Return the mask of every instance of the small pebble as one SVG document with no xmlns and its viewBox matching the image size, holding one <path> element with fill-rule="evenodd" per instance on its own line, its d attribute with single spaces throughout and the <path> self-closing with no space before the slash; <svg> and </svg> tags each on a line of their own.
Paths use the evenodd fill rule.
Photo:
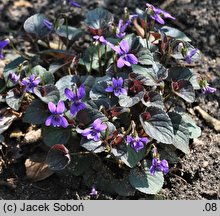
<svg viewBox="0 0 220 216">
<path fill-rule="evenodd" d="M 202 165 L 203 168 L 205 168 L 209 165 L 208 161 L 204 161 Z"/>
</svg>

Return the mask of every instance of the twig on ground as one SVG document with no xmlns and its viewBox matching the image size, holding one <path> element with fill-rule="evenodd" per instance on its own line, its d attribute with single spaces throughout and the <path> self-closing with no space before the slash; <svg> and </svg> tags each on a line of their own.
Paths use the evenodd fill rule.
<svg viewBox="0 0 220 216">
<path fill-rule="evenodd" d="M 197 111 L 198 111 L 201 116 L 206 122 L 207 123 L 212 127 L 218 132 L 220 132 L 220 121 L 216 119 L 203 110 L 200 106 L 197 106 L 193 109 Z"/>
</svg>

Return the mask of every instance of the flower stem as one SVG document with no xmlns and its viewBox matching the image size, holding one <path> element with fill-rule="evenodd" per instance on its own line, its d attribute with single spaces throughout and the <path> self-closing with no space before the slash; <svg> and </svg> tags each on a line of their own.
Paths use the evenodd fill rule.
<svg viewBox="0 0 220 216">
<path fill-rule="evenodd" d="M 99 44 L 98 47 L 98 56 L 99 66 L 99 70 L 101 77 L 103 74 L 102 64 L 101 57 L 101 44 Z"/>
</svg>

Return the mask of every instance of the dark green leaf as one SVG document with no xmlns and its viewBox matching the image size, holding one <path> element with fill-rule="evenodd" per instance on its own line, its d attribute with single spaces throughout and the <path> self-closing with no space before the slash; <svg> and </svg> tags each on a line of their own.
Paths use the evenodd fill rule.
<svg viewBox="0 0 220 216">
<path fill-rule="evenodd" d="M 139 191 L 146 194 L 157 194 L 162 188 L 164 181 L 163 175 L 162 172 L 160 172 L 156 171 L 154 176 L 152 176 L 148 167 L 144 170 L 140 170 L 140 169 L 136 167 L 130 170 L 129 180 L 132 186 Z"/>
<path fill-rule="evenodd" d="M 173 82 L 172 84 L 172 88 L 175 94 L 177 95 L 186 101 L 190 103 L 194 102 L 195 98 L 195 93 L 192 85 L 190 81 L 186 80 L 180 80 L 176 82 Z"/>
<path fill-rule="evenodd" d="M 61 144 L 57 144 L 53 146 L 52 146 L 47 155 L 46 162 L 51 170 L 58 171 L 65 169 L 68 164 L 69 164 L 71 159 L 70 158 L 69 150 L 63 145 Z"/>
<path fill-rule="evenodd" d="M 56 144 L 62 143 L 65 144 L 69 141 L 71 134 L 71 130 L 69 129 L 63 128 L 47 127 L 43 127 L 43 129 L 42 134 L 44 143 L 50 147 L 51 147 Z"/>
<path fill-rule="evenodd" d="M 44 86 L 39 86 L 34 89 L 34 92 L 39 98 L 40 99 L 44 102 L 47 103 L 52 102 L 56 104 L 56 102 L 57 104 L 60 98 L 60 94 L 59 91 L 56 86 L 52 85 L 53 84 L 49 84 Z"/>
<path fill-rule="evenodd" d="M 133 196 L 135 192 L 135 190 L 131 185 L 129 182 L 129 177 L 127 176 L 122 177 L 124 178 L 118 179 L 115 178 L 113 173 L 108 168 L 104 166 L 101 172 L 98 172 L 96 178 L 96 184 L 99 189 L 102 190 L 111 194 L 117 194 L 123 196 Z"/>
<path fill-rule="evenodd" d="M 173 143 L 174 135 L 172 123 L 168 115 L 161 109 L 160 108 L 151 106 L 152 107 L 147 107 L 145 113 L 142 113 L 140 116 L 140 120 L 143 127 L 146 133 L 151 137 L 155 139 L 160 142 L 168 144 L 172 144 Z"/>
<path fill-rule="evenodd" d="M 170 163 L 174 164 L 179 162 L 180 160 L 178 156 L 177 149 L 172 145 L 166 145 L 162 143 L 159 143 L 157 147 L 158 149 L 159 155 L 160 153 L 160 158 L 165 159 Z"/>
<path fill-rule="evenodd" d="M 168 114 L 172 122 L 174 131 L 174 138 L 173 145 L 177 148 L 179 149 L 186 154 L 187 154 L 190 152 L 189 145 L 189 135 L 190 137 L 189 131 L 187 127 L 187 125 L 183 120 L 181 115 L 175 112 L 169 112 Z"/>
<path fill-rule="evenodd" d="M 50 31 L 43 23 L 43 22 L 46 17 L 44 15 L 40 14 L 37 14 L 33 15 L 26 20 L 24 24 L 24 28 L 26 32 L 34 34 L 40 37 L 43 37 L 50 33 Z"/>
<path fill-rule="evenodd" d="M 45 103 L 38 99 L 37 99 L 33 101 L 32 101 L 31 105 L 28 107 L 23 117 L 23 121 L 27 123 L 36 124 L 44 124 L 46 120 L 50 113 L 47 111 L 47 107 Z"/>
<path fill-rule="evenodd" d="M 167 80 L 171 82 L 173 81 L 174 82 L 181 80 L 186 80 L 190 81 L 190 82 L 193 86 L 194 89 L 200 89 L 200 86 L 199 86 L 197 74 L 193 73 L 193 71 L 188 68 L 180 67 L 173 67 L 169 69 L 169 73 L 168 74 Z"/>
<path fill-rule="evenodd" d="M 115 179 L 115 177 L 111 183 L 116 193 L 121 196 L 134 196 L 135 192 L 135 190 L 131 185 L 129 181 L 129 177 L 130 176 L 126 175 L 121 179 Z"/>
</svg>

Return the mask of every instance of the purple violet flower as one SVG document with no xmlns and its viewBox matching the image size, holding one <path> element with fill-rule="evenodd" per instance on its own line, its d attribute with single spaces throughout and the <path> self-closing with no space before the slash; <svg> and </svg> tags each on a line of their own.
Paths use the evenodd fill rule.
<svg viewBox="0 0 220 216">
<path fill-rule="evenodd" d="M 26 92 L 30 92 L 34 93 L 34 89 L 41 81 L 42 80 L 38 77 L 35 77 L 35 75 L 32 75 L 28 78 L 24 78 L 21 82 L 24 86 L 25 84 L 25 90 Z"/>
<path fill-rule="evenodd" d="M 81 5 L 78 3 L 74 1 L 70 0 L 68 0 L 69 5 L 73 6 L 74 7 L 81 8 Z"/>
<path fill-rule="evenodd" d="M 205 87 L 203 87 L 202 92 L 202 93 L 206 94 L 204 93 L 214 93 L 217 89 L 213 87 L 211 87 L 208 85 Z"/>
<path fill-rule="evenodd" d="M 16 75 L 14 72 L 10 72 L 8 76 L 8 78 L 14 85 L 17 84 L 18 81 L 20 77 L 18 76 L 20 75 Z"/>
<path fill-rule="evenodd" d="M 48 30 L 52 31 L 54 27 L 53 23 L 46 19 L 44 19 L 43 22 L 44 26 L 46 26 Z"/>
<path fill-rule="evenodd" d="M 213 87 L 210 87 L 207 81 L 205 80 L 200 80 L 199 84 L 203 94 L 208 93 L 214 93 L 217 89 Z"/>
<path fill-rule="evenodd" d="M 68 126 L 68 123 L 65 117 L 63 117 L 63 114 L 65 110 L 65 105 L 63 101 L 59 101 L 57 105 L 57 107 L 53 102 L 49 102 L 48 104 L 48 108 L 52 114 L 46 119 L 45 124 L 47 126 L 53 125 L 53 127 L 59 127 L 61 126 L 65 128 Z"/>
<path fill-rule="evenodd" d="M 119 54 L 120 56 L 117 62 L 117 67 L 120 68 L 124 67 L 125 65 L 129 67 L 133 64 L 138 64 L 138 60 L 134 54 L 129 53 L 130 50 L 128 42 L 124 39 L 119 43 L 119 45 L 117 46 L 111 45 L 111 48 Z"/>
<path fill-rule="evenodd" d="M 129 19 L 130 20 L 127 20 L 124 24 L 123 21 L 124 20 L 120 19 L 116 30 L 116 35 L 117 37 L 122 39 L 123 38 L 124 38 L 126 34 L 125 32 L 128 26 L 131 25 L 132 21 L 132 19 L 137 17 L 139 15 L 131 15 Z"/>
<path fill-rule="evenodd" d="M 97 197 L 98 193 L 98 192 L 94 186 L 93 186 L 90 193 L 90 196 L 95 197 Z"/>
<path fill-rule="evenodd" d="M 7 38 L 6 40 L 0 41 L 0 59 L 3 59 L 4 57 L 2 52 L 3 48 L 7 46 L 9 44 L 9 40 Z"/>
<path fill-rule="evenodd" d="M 149 142 L 149 139 L 145 137 L 139 138 L 138 136 L 134 137 L 133 137 L 129 135 L 127 135 L 127 140 L 126 138 L 127 143 L 131 145 L 131 146 L 137 153 L 142 149 L 145 147 L 143 146 Z"/>
<path fill-rule="evenodd" d="M 164 22 L 163 18 L 167 18 L 175 20 L 175 16 L 174 18 L 172 15 L 165 11 L 159 8 L 157 8 L 152 5 L 147 3 L 146 5 L 147 9 L 148 9 L 152 10 L 150 12 L 150 14 L 151 12 L 150 17 L 159 23 L 163 25 L 164 23 L 165 25 L 165 20 Z"/>
<path fill-rule="evenodd" d="M 114 94 L 117 98 L 120 95 L 127 95 L 127 92 L 125 88 L 122 88 L 123 84 L 123 82 L 124 82 L 122 77 L 117 78 L 119 79 L 112 78 L 112 86 L 107 87 L 105 90 L 107 92 L 114 92 Z"/>
<path fill-rule="evenodd" d="M 69 89 L 67 87 L 65 90 L 65 94 L 68 99 L 73 102 L 70 108 L 70 113 L 71 111 L 72 115 L 76 115 L 79 111 L 86 108 L 86 104 L 82 102 L 81 103 L 81 99 L 85 96 L 85 89 L 84 85 L 81 85 L 76 91 L 76 93 L 75 93 Z"/>
<path fill-rule="evenodd" d="M 80 132 L 83 136 L 87 137 L 87 139 L 92 140 L 96 141 L 94 142 L 100 141 L 101 131 L 105 130 L 107 129 L 107 125 L 103 123 L 102 122 L 100 119 L 97 119 L 93 122 L 92 127 L 90 127 L 85 129 Z"/>
<path fill-rule="evenodd" d="M 108 43 L 103 36 L 96 35 L 92 37 L 94 38 L 92 39 L 96 39 L 95 40 L 100 42 L 104 44 L 104 45 L 108 45 Z"/>
<path fill-rule="evenodd" d="M 169 171 L 169 167 L 168 163 L 165 159 L 161 161 L 157 158 L 155 158 L 152 160 L 152 164 L 150 168 L 150 172 L 153 176 L 155 174 L 156 170 L 161 171 L 165 174 L 167 174 Z"/>
<path fill-rule="evenodd" d="M 192 57 L 197 53 L 198 49 L 192 49 L 192 50 L 188 52 L 184 59 L 188 64 L 191 64 L 192 62 Z"/>
</svg>

